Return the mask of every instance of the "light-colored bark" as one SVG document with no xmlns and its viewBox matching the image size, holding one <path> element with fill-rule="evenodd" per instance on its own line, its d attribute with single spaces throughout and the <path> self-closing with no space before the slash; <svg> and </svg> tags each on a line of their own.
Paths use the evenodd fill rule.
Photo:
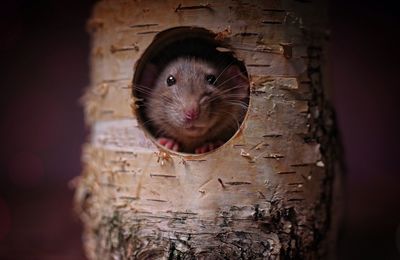
<svg viewBox="0 0 400 260">
<path fill-rule="evenodd" d="M 292 1 L 208 1 L 206 5 L 204 1 L 140 1 L 104 0 L 97 3 L 88 25 L 92 35 L 91 82 L 84 97 L 85 117 L 92 134 L 83 149 L 84 169 L 76 190 L 76 207 L 84 225 L 84 245 L 89 259 L 283 259 L 296 258 L 315 259 L 328 256 L 332 251 L 336 235 L 336 218 L 334 211 L 340 196 L 339 154 L 332 112 L 326 98 L 323 78 L 326 36 L 325 11 L 323 1 L 316 4 Z M 198 26 L 220 34 L 246 66 L 251 82 L 250 104 L 248 114 L 239 132 L 226 144 L 212 153 L 196 156 L 169 153 L 156 146 L 137 120 L 132 97 L 135 64 L 159 32 L 178 26 Z"/>
</svg>

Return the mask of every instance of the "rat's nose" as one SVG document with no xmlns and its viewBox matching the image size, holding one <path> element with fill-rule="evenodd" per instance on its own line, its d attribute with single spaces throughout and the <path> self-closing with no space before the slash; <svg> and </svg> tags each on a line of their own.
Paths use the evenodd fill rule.
<svg viewBox="0 0 400 260">
<path fill-rule="evenodd" d="M 184 112 L 185 118 L 187 121 L 191 121 L 196 120 L 199 116 L 199 108 L 195 106 L 191 107 L 189 109 L 185 109 Z"/>
</svg>

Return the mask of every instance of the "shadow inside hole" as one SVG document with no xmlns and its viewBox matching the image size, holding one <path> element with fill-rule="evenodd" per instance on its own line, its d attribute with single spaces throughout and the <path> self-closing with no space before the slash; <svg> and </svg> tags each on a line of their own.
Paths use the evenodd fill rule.
<svg viewBox="0 0 400 260">
<path fill-rule="evenodd" d="M 135 112 L 139 122 L 155 139 L 165 137 L 175 141 L 179 148 L 170 145 L 168 148 L 185 153 L 203 153 L 212 150 L 225 143 L 234 136 L 240 127 L 246 114 L 249 101 L 249 85 L 247 72 L 244 63 L 235 58 L 228 43 L 224 39 L 219 40 L 217 35 L 203 28 L 193 27 L 177 27 L 159 33 L 144 53 L 137 63 L 133 81 L 133 95 L 135 98 Z M 201 61 L 211 64 L 217 69 L 222 77 L 215 75 L 219 85 L 223 87 L 233 82 L 241 82 L 238 85 L 244 89 L 242 95 L 237 94 L 238 87 L 234 88 L 230 91 L 226 91 L 219 98 L 234 100 L 236 95 L 241 97 L 240 102 L 236 101 L 236 106 L 241 106 L 240 110 L 234 109 L 232 111 L 223 111 L 220 113 L 225 113 L 227 118 L 235 123 L 235 126 L 231 126 L 217 136 L 213 136 L 213 130 L 221 128 L 215 125 L 206 131 L 203 136 L 186 136 L 185 134 L 173 136 L 169 133 L 165 133 L 165 129 L 156 124 L 153 116 L 149 116 L 154 113 L 153 109 L 161 109 L 155 107 L 151 101 L 153 95 L 159 92 L 153 92 L 157 81 L 161 73 L 180 58 L 184 58 L 194 62 Z M 233 69 L 237 69 L 237 74 L 222 82 L 224 76 L 229 77 L 229 72 Z M 162 104 L 168 106 L 172 102 L 179 102 L 165 97 Z M 212 110 L 218 111 L 218 103 L 214 101 Z M 177 108 L 176 114 L 180 116 L 181 111 Z M 196 147 L 201 147 L 209 145 L 204 149 L 196 149 Z M 186 98 L 178 101 L 181 102 L 187 102 Z M 169 121 L 165 118 L 161 118 L 162 121 Z M 228 102 L 221 102 L 221 104 L 228 104 Z M 183 132 L 187 131 L 182 128 Z M 223 93 L 222 89 L 219 93 Z M 168 124 L 169 122 L 162 123 Z"/>
</svg>

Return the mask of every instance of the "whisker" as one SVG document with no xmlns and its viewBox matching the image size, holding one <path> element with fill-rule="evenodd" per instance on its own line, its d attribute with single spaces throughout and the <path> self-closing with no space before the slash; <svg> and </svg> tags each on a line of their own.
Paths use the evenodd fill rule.
<svg viewBox="0 0 400 260">
<path fill-rule="evenodd" d="M 241 75 L 239 73 L 229 78 L 216 86 L 218 89 L 220 87 L 231 80 Z"/>
<path fill-rule="evenodd" d="M 148 86 L 139 84 L 135 84 L 135 88 L 139 88 L 153 90 L 153 87 Z"/>
<path fill-rule="evenodd" d="M 248 108 L 248 104 L 246 103 L 237 102 L 234 100 L 224 100 L 224 103 L 228 104 L 232 106 L 239 106 L 246 110 Z"/>
<path fill-rule="evenodd" d="M 214 96 L 209 99 L 208 102 L 211 102 L 221 97 L 223 98 L 227 97 L 225 95 L 232 97 L 235 97 L 229 95 L 237 95 L 237 97 L 242 97 L 242 95 L 240 94 L 233 93 L 229 94 L 225 94 L 235 89 L 238 89 L 244 86 L 242 85 L 237 85 L 231 88 L 220 91 L 215 93 Z"/>
<path fill-rule="evenodd" d="M 215 81 L 216 83 L 217 81 L 228 68 L 233 64 L 233 59 L 221 72 L 216 78 Z"/>
<path fill-rule="evenodd" d="M 225 119 L 232 119 L 232 121 L 236 126 L 237 127 L 233 129 L 238 129 L 240 126 L 240 124 L 237 118 L 237 115 L 234 114 L 227 111 L 222 111 L 223 110 L 219 111 L 210 113 L 218 116 L 222 114 L 226 114 L 229 116 Z"/>
<path fill-rule="evenodd" d="M 137 84 L 135 86 L 135 91 L 137 91 L 137 92 L 150 95 L 153 91 L 153 88 L 143 85 Z"/>
</svg>

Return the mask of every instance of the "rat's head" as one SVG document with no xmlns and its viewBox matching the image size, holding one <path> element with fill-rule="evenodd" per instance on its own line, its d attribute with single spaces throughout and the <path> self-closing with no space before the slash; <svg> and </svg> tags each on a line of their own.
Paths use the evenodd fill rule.
<svg viewBox="0 0 400 260">
<path fill-rule="evenodd" d="M 150 83 L 153 87 L 147 103 L 147 114 L 150 120 L 157 130 L 171 136 L 179 135 L 186 137 L 201 138 L 210 134 L 221 126 L 230 127 L 236 132 L 240 119 L 241 111 L 246 110 L 247 103 L 242 101 L 248 97 L 248 80 L 242 73 L 237 65 L 228 64 L 219 68 L 214 63 L 192 57 L 182 57 L 169 62 L 159 73 L 153 65 L 149 65 L 145 70 L 144 75 L 148 82 L 154 81 L 154 83 Z"/>
</svg>

